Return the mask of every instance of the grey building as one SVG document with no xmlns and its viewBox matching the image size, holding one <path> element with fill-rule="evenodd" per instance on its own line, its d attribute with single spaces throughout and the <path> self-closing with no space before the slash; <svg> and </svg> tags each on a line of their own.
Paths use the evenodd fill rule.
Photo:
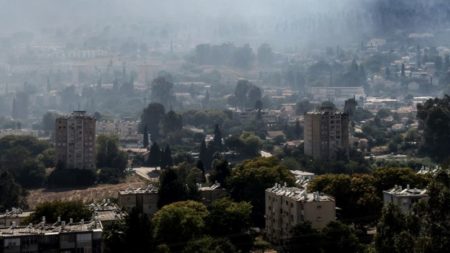
<svg viewBox="0 0 450 253">
<path fill-rule="evenodd" d="M 73 113 L 67 116 L 63 116 L 56 119 L 55 126 L 55 146 L 57 162 L 63 163 L 66 168 L 89 169 L 95 169 L 96 165 L 95 156 L 96 152 L 95 151 L 96 121 L 94 117 L 87 115 L 85 111 L 74 111 Z"/>
<path fill-rule="evenodd" d="M 391 203 L 399 207 L 400 210 L 404 213 L 410 213 L 415 203 L 419 202 L 421 200 L 427 201 L 429 197 L 426 189 L 422 189 L 410 188 L 409 185 L 405 188 L 400 187 L 402 186 L 395 186 L 391 189 L 383 191 L 383 201 L 384 205 L 388 205 Z"/>
<path fill-rule="evenodd" d="M 102 236 L 103 230 L 101 222 L 97 221 L 84 222 L 84 221 L 66 223 L 62 221 L 52 224 L 46 224 L 44 219 L 41 223 L 35 225 L 21 226 L 11 225 L 13 226 L 0 228 L 0 253 L 31 253 L 46 252 L 50 253 L 57 252 L 79 252 L 102 253 Z"/>
<path fill-rule="evenodd" d="M 348 154 L 349 144 L 349 119 L 347 114 L 327 108 L 316 112 L 309 112 L 305 114 L 304 125 L 304 150 L 305 154 L 317 159 L 331 160 L 336 158 L 339 151 L 346 155 Z"/>
</svg>

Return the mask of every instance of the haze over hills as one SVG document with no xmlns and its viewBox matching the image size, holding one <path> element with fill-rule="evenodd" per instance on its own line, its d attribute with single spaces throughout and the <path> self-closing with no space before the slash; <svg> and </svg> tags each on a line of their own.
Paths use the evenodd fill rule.
<svg viewBox="0 0 450 253">
<path fill-rule="evenodd" d="M 411 32 L 428 32 L 432 29 L 444 28 L 449 23 L 450 9 L 445 0 L 422 1 L 418 0 L 323 0 L 319 1 L 311 0 L 250 0 L 246 1 L 204 0 L 193 0 L 179 1 L 175 0 L 159 1 L 131 0 L 127 1 L 117 0 L 75 1 L 61 0 L 24 1 L 26 0 L 11 1 L 1 0 L 0 5 L 0 35 L 21 32 L 31 32 L 34 38 L 51 38 L 55 40 L 72 41 L 76 38 L 93 36 L 101 30 L 113 37 L 156 38 L 189 41 L 193 44 L 204 42 L 214 42 L 219 43 L 229 41 L 237 43 L 255 43 L 268 42 L 277 46 L 305 46 L 353 43 L 375 35 L 391 34 L 401 30 Z"/>
</svg>

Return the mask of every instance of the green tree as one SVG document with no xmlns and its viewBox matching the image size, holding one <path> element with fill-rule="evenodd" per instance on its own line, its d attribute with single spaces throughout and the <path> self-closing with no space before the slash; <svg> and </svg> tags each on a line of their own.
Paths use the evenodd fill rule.
<svg viewBox="0 0 450 253">
<path fill-rule="evenodd" d="M 304 222 L 306 223 L 301 223 L 295 226 L 292 230 L 292 237 L 285 240 L 282 247 L 285 252 L 292 253 L 296 252 L 315 253 L 321 253 L 322 251 L 321 245 L 323 241 L 323 238 L 320 232 L 312 228 L 311 224 L 308 222 Z"/>
<path fill-rule="evenodd" d="M 264 226 L 264 212 L 265 190 L 268 188 L 273 187 L 275 183 L 286 184 L 290 186 L 294 185 L 295 180 L 293 175 L 287 168 L 280 165 L 279 161 L 275 158 L 258 158 L 251 160 L 247 160 L 232 170 L 231 176 L 228 181 L 227 186 L 230 190 L 233 198 L 238 201 L 247 201 L 251 203 L 254 208 L 252 214 L 252 218 L 256 225 Z"/>
<path fill-rule="evenodd" d="M 57 221 L 59 216 L 61 219 L 61 221 L 69 222 L 70 218 L 72 218 L 74 222 L 78 222 L 82 219 L 89 221 L 92 217 L 92 211 L 85 205 L 80 201 L 54 201 L 50 202 L 45 202 L 37 205 L 33 214 L 29 218 L 26 223 L 40 223 L 42 219 L 45 215 L 46 222 L 53 223 Z"/>
<path fill-rule="evenodd" d="M 183 125 L 183 121 L 181 115 L 178 114 L 173 111 L 169 111 L 165 116 L 162 122 L 161 123 L 161 129 L 163 133 L 167 135 L 171 133 L 177 132 L 182 130 Z"/>
<path fill-rule="evenodd" d="M 231 243 L 229 240 L 220 238 L 215 238 L 208 236 L 206 236 L 199 239 L 194 239 L 188 242 L 186 246 L 183 251 L 183 253 L 233 253 L 237 252 L 236 248 Z"/>
<path fill-rule="evenodd" d="M 160 124 L 163 120 L 165 116 L 165 109 L 163 105 L 159 103 L 150 103 L 144 110 L 142 114 L 141 115 L 140 130 L 143 131 L 145 126 L 149 127 L 148 128 L 148 133 L 150 133 L 152 142 L 153 141 L 157 141 L 160 136 Z"/>
<path fill-rule="evenodd" d="M 441 99 L 439 98 L 431 99 L 422 104 L 417 104 L 417 117 L 423 129 L 423 142 L 421 145 L 421 150 L 435 160 L 441 162 L 449 158 L 450 142 L 450 132 L 446 130 L 450 128 L 450 96 L 446 95 Z"/>
<path fill-rule="evenodd" d="M 14 207 L 23 207 L 23 197 L 24 193 L 20 185 L 15 182 L 14 178 L 10 172 L 0 169 L 0 212 L 4 212 L 7 209 Z"/>
<path fill-rule="evenodd" d="M 187 188 L 185 184 L 174 169 L 168 169 L 163 171 L 160 177 L 160 182 L 158 194 L 159 195 L 158 202 L 158 207 L 160 208 L 171 203 L 179 201 L 186 200 L 188 196 L 188 192 Z"/>
<path fill-rule="evenodd" d="M 214 201 L 209 209 L 210 214 L 209 215 L 207 221 L 208 230 L 211 235 L 217 237 L 223 237 L 227 238 L 238 248 L 243 252 L 248 252 L 252 247 L 254 238 L 250 233 L 252 206 L 247 202 L 234 202 L 230 199 L 224 198 L 219 200 Z"/>
<path fill-rule="evenodd" d="M 377 226 L 377 233 L 375 239 L 375 245 L 377 252 L 389 253 L 406 252 L 404 251 L 397 251 L 396 248 L 398 248 L 396 243 L 398 240 L 400 235 L 404 236 L 402 232 L 406 231 L 406 219 L 404 215 L 396 205 L 390 204 L 384 209 L 380 220 Z"/>
<path fill-rule="evenodd" d="M 213 170 L 210 174 L 210 181 L 213 182 L 217 181 L 217 182 L 221 184 L 221 186 L 225 186 L 227 178 L 230 176 L 231 172 L 230 167 L 229 169 L 228 161 L 224 159 L 215 159 L 213 163 Z"/>
<path fill-rule="evenodd" d="M 323 252 L 339 252 L 343 253 L 348 252 L 363 252 L 363 248 L 360 242 L 353 229 L 347 225 L 340 222 L 331 222 L 321 231 L 323 235 Z"/>
<path fill-rule="evenodd" d="M 126 152 L 119 149 L 119 141 L 117 136 L 101 135 L 97 137 L 97 166 L 100 170 L 99 178 L 99 182 L 106 183 L 117 183 L 125 177 L 125 170 L 127 166 L 128 162 L 128 156 Z"/>
<path fill-rule="evenodd" d="M 37 160 L 35 159 L 29 158 L 24 161 L 24 162 L 22 167 L 18 170 L 16 174 L 16 178 L 17 182 L 21 184 L 23 187 L 27 188 L 31 188 L 40 187 L 44 184 L 45 180 L 45 169 L 43 164 Z"/>
<path fill-rule="evenodd" d="M 156 167 L 161 166 L 161 158 L 162 154 L 161 150 L 156 142 L 154 142 L 150 148 L 150 151 L 147 163 L 149 165 L 147 166 Z"/>
<path fill-rule="evenodd" d="M 133 209 L 127 216 L 125 219 L 126 228 L 124 232 L 125 238 L 125 252 L 136 253 L 143 252 L 141 253 L 151 252 L 154 250 L 153 229 L 151 222 L 149 218 L 146 214 L 140 212 L 136 209 Z"/>
<path fill-rule="evenodd" d="M 148 148 L 149 144 L 148 131 L 148 127 L 146 126 L 144 126 L 143 135 L 143 146 L 144 148 Z"/>
<path fill-rule="evenodd" d="M 315 177 L 308 185 L 308 190 L 323 192 L 334 197 L 336 201 L 336 205 L 342 210 L 342 218 L 359 224 L 365 224 L 375 220 L 378 216 L 382 206 L 381 200 L 376 191 L 374 184 L 374 178 L 370 175 L 360 175 L 356 174 L 351 176 L 342 174 L 326 174 Z"/>
<path fill-rule="evenodd" d="M 204 234 L 206 226 L 206 219 L 209 214 L 207 208 L 203 204 L 193 201 L 181 201 L 183 202 L 178 202 L 165 206 L 156 213 L 155 214 L 152 220 L 154 227 L 154 236 L 157 241 L 161 241 L 168 245 L 173 252 L 177 252 L 184 248 L 187 243 L 192 239 L 201 237 Z"/>
</svg>

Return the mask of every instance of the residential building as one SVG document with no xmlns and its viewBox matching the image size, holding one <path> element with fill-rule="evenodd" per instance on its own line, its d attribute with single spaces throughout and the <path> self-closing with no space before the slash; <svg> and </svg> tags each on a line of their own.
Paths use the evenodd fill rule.
<svg viewBox="0 0 450 253">
<path fill-rule="evenodd" d="M 291 170 L 291 172 L 294 176 L 296 180 L 296 185 L 302 188 L 306 188 L 308 183 L 315 177 L 315 174 L 310 172 L 298 170 Z"/>
<path fill-rule="evenodd" d="M 311 87 L 310 92 L 314 100 L 320 102 L 326 101 L 330 101 L 336 104 L 343 105 L 346 100 L 350 98 L 354 98 L 358 101 L 364 100 L 366 96 L 365 92 L 363 87 Z"/>
<path fill-rule="evenodd" d="M 28 218 L 33 212 L 29 211 L 23 211 L 22 209 L 18 208 L 13 208 L 10 210 L 6 210 L 6 212 L 4 213 L 0 213 L 0 227 L 6 227 L 11 226 L 14 224 L 22 224 L 24 220 Z"/>
<path fill-rule="evenodd" d="M 70 115 L 60 117 L 56 119 L 55 130 L 55 146 L 57 162 L 62 162 L 66 168 L 89 169 L 95 169 L 96 165 L 95 154 L 95 137 L 96 121 L 94 117 L 87 115 L 85 111 L 75 111 Z"/>
<path fill-rule="evenodd" d="M 14 224 L 9 227 L 0 228 L 0 252 L 5 253 L 24 253 L 53 252 L 81 252 L 102 253 L 102 234 L 103 230 L 101 222 L 97 221 L 93 221 L 85 222 L 82 220 L 76 223 L 72 222 L 67 223 L 62 220 L 54 224 L 49 224 L 45 223 L 45 217 L 42 222 L 36 225 L 20 226 Z"/>
<path fill-rule="evenodd" d="M 304 222 L 310 222 L 313 228 L 318 229 L 322 229 L 330 222 L 336 220 L 336 208 L 334 198 L 317 192 L 313 193 L 309 193 L 304 189 L 283 186 L 277 184 L 273 187 L 265 190 L 265 213 L 266 225 L 265 230 L 267 238 L 274 243 L 280 243 L 284 240 L 290 238 L 292 229 L 298 224 Z"/>
<path fill-rule="evenodd" d="M 344 154 L 348 154 L 349 144 L 349 119 L 347 114 L 328 108 L 323 108 L 319 111 L 306 113 L 304 121 L 304 150 L 305 154 L 311 156 L 316 159 L 335 159 L 338 152 L 343 152 Z"/>
<path fill-rule="evenodd" d="M 406 213 L 410 213 L 415 203 L 419 202 L 421 200 L 427 201 L 429 197 L 426 189 L 422 189 L 410 188 L 409 185 L 404 189 L 400 186 L 395 185 L 392 189 L 383 192 L 383 202 L 385 206 L 391 203 L 398 206 L 402 212 Z"/>
<path fill-rule="evenodd" d="M 119 192 L 118 197 L 118 205 L 122 208 L 129 212 L 134 208 L 136 208 L 141 212 L 149 216 L 149 217 L 158 211 L 158 188 L 150 184 L 146 187 L 148 188 L 127 189 Z"/>
<path fill-rule="evenodd" d="M 225 189 L 221 187 L 220 183 L 216 183 L 210 186 L 203 186 L 199 185 L 198 188 L 200 196 L 200 200 L 206 205 L 210 204 L 214 201 L 227 196 L 227 193 Z"/>
</svg>

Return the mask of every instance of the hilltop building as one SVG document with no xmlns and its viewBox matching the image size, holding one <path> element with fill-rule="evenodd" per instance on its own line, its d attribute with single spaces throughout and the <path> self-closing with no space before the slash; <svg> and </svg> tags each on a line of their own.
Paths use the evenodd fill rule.
<svg viewBox="0 0 450 253">
<path fill-rule="evenodd" d="M 284 240 L 292 236 L 291 231 L 293 227 L 302 222 L 306 221 L 311 222 L 312 227 L 316 229 L 322 229 L 330 222 L 336 220 L 336 211 L 335 200 L 330 196 L 322 194 L 317 192 L 313 193 L 309 193 L 305 190 L 293 187 L 288 187 L 277 184 L 273 187 L 265 190 L 265 211 L 266 225 L 265 230 L 267 238 L 274 243 L 280 243 Z"/>
<path fill-rule="evenodd" d="M 56 119 L 55 130 L 55 146 L 57 162 L 62 162 L 65 168 L 90 169 L 96 169 L 95 150 L 95 137 L 96 121 L 94 117 L 87 115 L 85 111 L 75 111 L 70 115 L 60 117 Z"/>
</svg>

